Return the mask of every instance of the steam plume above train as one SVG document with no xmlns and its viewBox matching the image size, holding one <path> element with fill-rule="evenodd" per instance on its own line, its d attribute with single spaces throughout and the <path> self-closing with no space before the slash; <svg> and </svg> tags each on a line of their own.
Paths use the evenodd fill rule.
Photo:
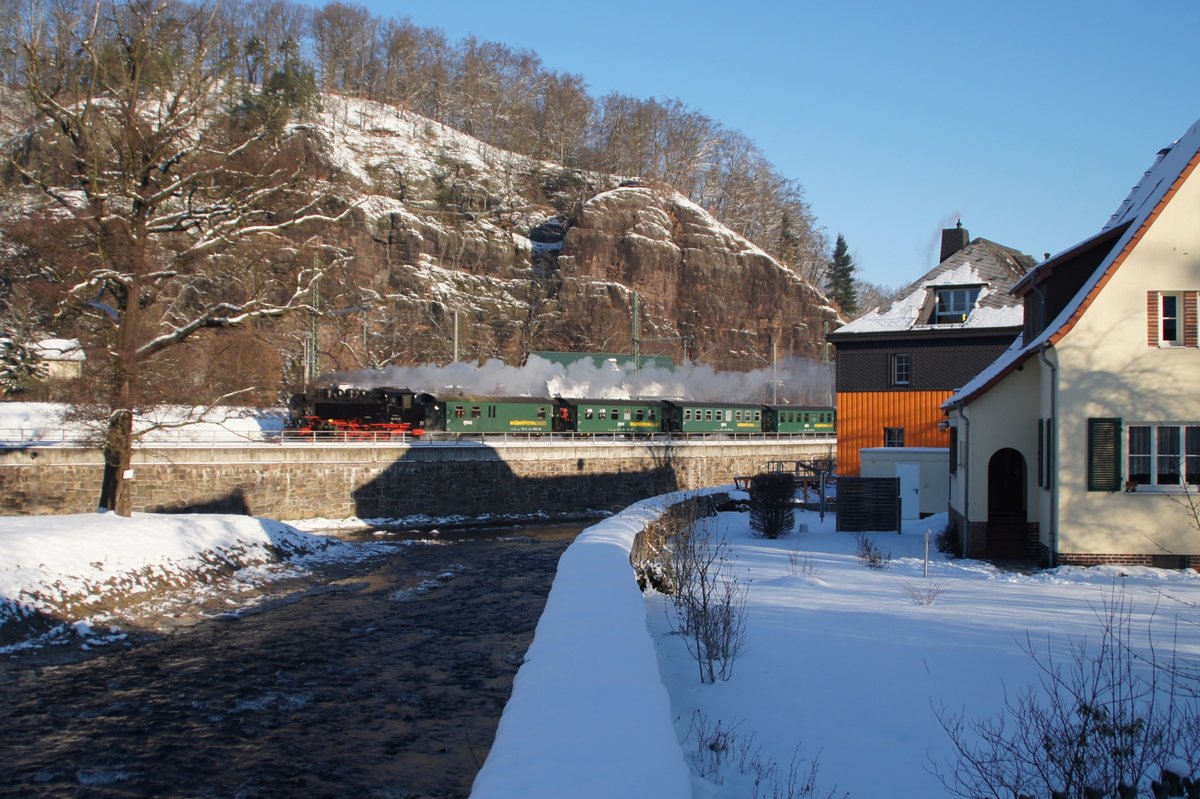
<svg viewBox="0 0 1200 799">
<path fill-rule="evenodd" d="M 439 395 L 475 395 L 620 399 L 675 398 L 704 402 L 732 401 L 741 402 L 808 404 L 832 403 L 832 374 L 829 365 L 802 358 L 782 358 L 773 369 L 769 366 L 745 372 L 716 371 L 704 364 L 683 364 L 671 370 L 644 363 L 636 370 L 630 362 L 607 361 L 597 365 L 587 358 L 566 366 L 532 354 L 525 365 L 516 367 L 494 359 L 480 364 L 460 362 L 442 366 L 428 365 L 333 373 L 323 376 L 320 383 L 365 388 L 396 386 Z"/>
</svg>

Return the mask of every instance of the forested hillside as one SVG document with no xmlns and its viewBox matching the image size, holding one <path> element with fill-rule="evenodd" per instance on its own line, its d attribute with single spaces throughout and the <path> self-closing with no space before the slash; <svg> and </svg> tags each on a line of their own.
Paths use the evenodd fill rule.
<svg viewBox="0 0 1200 799">
<path fill-rule="evenodd" d="M 547 71 L 535 55 L 476 40 L 448 43 L 440 33 L 335 2 L 315 10 L 281 1 L 190 5 L 168 0 L 62 2 L 28 11 L 4 0 L 0 62 L 0 124 L 5 154 L 0 193 L 0 290 L 7 355 L 46 335 L 80 339 L 88 360 L 67 398 L 91 401 L 109 420 L 113 470 L 129 436 L 129 410 L 160 401 L 270 401 L 329 370 L 451 361 L 497 358 L 516 364 L 531 350 L 626 351 L 631 345 L 635 307 L 645 351 L 733 370 L 764 366 L 770 357 L 817 356 L 823 327 L 836 313 L 815 287 L 826 249 L 797 184 L 780 177 L 747 139 L 677 102 L 588 96 L 582 77 Z"/>
</svg>

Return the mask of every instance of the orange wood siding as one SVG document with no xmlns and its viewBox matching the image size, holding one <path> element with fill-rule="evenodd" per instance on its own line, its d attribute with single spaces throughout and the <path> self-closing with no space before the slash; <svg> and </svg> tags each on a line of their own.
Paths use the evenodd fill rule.
<svg viewBox="0 0 1200 799">
<path fill-rule="evenodd" d="M 905 429 L 905 447 L 948 447 L 950 442 L 949 431 L 938 430 L 938 425 L 946 418 L 940 406 L 954 392 L 946 391 L 839 392 L 837 397 L 838 425 L 838 437 L 837 468 L 840 475 L 857 476 L 860 470 L 859 449 L 864 448 L 884 446 L 884 428 L 897 427 Z"/>
</svg>

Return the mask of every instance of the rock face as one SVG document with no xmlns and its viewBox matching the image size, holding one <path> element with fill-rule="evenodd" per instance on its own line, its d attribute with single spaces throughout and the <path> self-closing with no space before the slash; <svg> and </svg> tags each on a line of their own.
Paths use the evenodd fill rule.
<svg viewBox="0 0 1200 799">
<path fill-rule="evenodd" d="M 822 322 L 834 316 L 824 295 L 748 241 L 732 233 L 701 208 L 668 188 L 568 169 L 505 152 L 411 114 L 358 101 L 327 102 L 320 124 L 309 127 L 335 174 L 361 192 L 358 221 L 342 241 L 356 252 L 355 276 L 344 288 L 349 306 L 356 290 L 378 298 L 378 313 L 358 332 L 359 317 L 325 322 L 322 349 L 335 368 L 353 368 L 376 361 L 402 364 L 450 361 L 456 312 L 460 358 L 468 361 L 497 357 L 516 364 L 532 350 L 631 351 L 634 296 L 636 291 L 643 353 L 700 360 L 720 369 L 763 367 L 773 355 L 818 357 L 822 349 Z"/>
<path fill-rule="evenodd" d="M 814 334 L 820 335 L 822 314 L 828 312 L 826 300 L 818 291 L 756 247 L 717 223 L 709 214 L 677 193 L 639 187 L 625 187 L 599 193 L 588 201 L 567 233 L 556 264 L 563 284 L 563 315 L 574 316 L 586 310 L 571 300 L 586 296 L 599 298 L 598 285 L 615 287 L 607 293 L 613 309 L 623 316 L 629 313 L 629 292 L 641 295 L 644 338 L 682 337 L 693 356 L 705 351 L 722 353 L 715 361 L 728 366 L 759 366 L 771 352 L 772 339 L 782 353 L 816 356 Z"/>
<path fill-rule="evenodd" d="M 519 364 L 530 350 L 631 352 L 635 303 L 643 353 L 697 361 L 725 371 L 767 367 L 773 355 L 817 357 L 822 350 L 822 322 L 834 315 L 822 294 L 754 245 L 717 223 L 711 215 L 668 187 L 572 169 L 503 151 L 404 110 L 358 100 L 325 96 L 320 114 L 287 130 L 298 139 L 331 194 L 355 206 L 349 220 L 321 234 L 330 246 L 350 255 L 341 271 L 323 278 L 317 303 L 324 313 L 314 321 L 297 315 L 255 335 L 270 358 L 261 358 L 261 386 L 281 378 L 285 391 L 298 387 L 316 329 L 319 372 L 487 359 Z"/>
</svg>

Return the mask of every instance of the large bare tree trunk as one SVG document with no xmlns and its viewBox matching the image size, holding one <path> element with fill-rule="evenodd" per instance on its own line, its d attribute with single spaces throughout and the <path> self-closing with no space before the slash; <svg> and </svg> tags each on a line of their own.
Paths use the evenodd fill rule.
<svg viewBox="0 0 1200 799">
<path fill-rule="evenodd" d="M 106 432 L 104 451 L 105 466 L 99 507 L 103 510 L 110 510 L 122 516 L 132 516 L 132 498 L 129 481 L 126 475 L 130 473 L 132 461 L 132 410 L 120 409 L 111 413 Z"/>
</svg>

